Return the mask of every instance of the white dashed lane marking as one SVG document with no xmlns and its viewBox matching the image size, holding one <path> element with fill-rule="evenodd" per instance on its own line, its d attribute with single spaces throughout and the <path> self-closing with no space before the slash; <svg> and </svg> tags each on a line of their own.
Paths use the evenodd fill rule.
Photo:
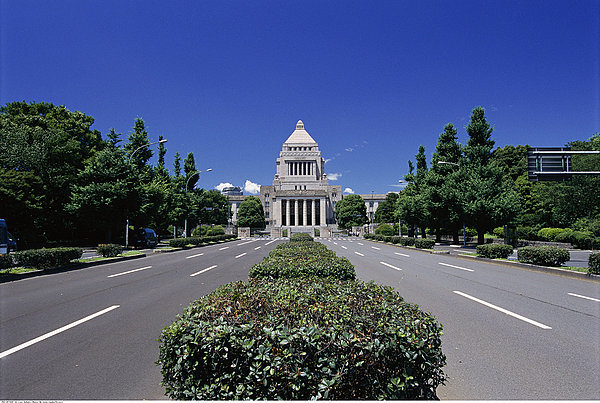
<svg viewBox="0 0 600 403">
<path fill-rule="evenodd" d="M 213 265 L 200 271 L 190 275 L 192 277 L 193 277 L 208 271 L 217 267 L 217 265 Z"/>
<path fill-rule="evenodd" d="M 110 278 L 128 274 L 144 270 L 152 268 L 152 266 L 148 266 L 144 267 L 120 273 L 107 276 L 107 278 Z"/>
<path fill-rule="evenodd" d="M 189 259 L 205 255 L 202 253 L 198 253 L 200 254 L 196 254 L 191 256 L 186 257 L 186 259 Z"/>
<path fill-rule="evenodd" d="M 462 267 L 449 264 L 439 262 L 439 264 L 445 266 L 461 270 L 470 272 L 474 272 L 474 270 Z"/>
<path fill-rule="evenodd" d="M 390 268 L 400 271 L 402 271 L 402 269 L 392 265 L 382 261 L 379 263 Z"/>
</svg>

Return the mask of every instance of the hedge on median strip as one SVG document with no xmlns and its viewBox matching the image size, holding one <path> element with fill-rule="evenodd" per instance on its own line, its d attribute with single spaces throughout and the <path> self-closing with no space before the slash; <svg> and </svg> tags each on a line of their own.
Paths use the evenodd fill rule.
<svg viewBox="0 0 600 403">
<path fill-rule="evenodd" d="M 222 234 L 223 235 L 218 235 L 198 237 L 193 237 L 177 238 L 169 240 L 169 247 L 185 247 L 189 245 L 197 246 L 203 244 L 212 242 L 216 242 L 233 239 L 238 237 L 236 235 Z"/>
<path fill-rule="evenodd" d="M 570 255 L 568 250 L 559 248 L 554 246 L 541 246 L 537 247 L 525 247 L 518 249 L 518 260 L 521 262 L 545 266 L 560 266 L 570 259 Z"/>
<path fill-rule="evenodd" d="M 513 253 L 513 249 L 512 245 L 500 244 L 484 244 L 482 245 L 478 245 L 476 249 L 478 255 L 482 257 L 492 259 L 501 258 L 505 259 L 509 257 Z"/>
<path fill-rule="evenodd" d="M 73 260 L 81 258 L 83 251 L 81 248 L 65 247 L 60 248 L 35 249 L 20 251 L 12 253 L 13 264 L 16 266 L 20 266 L 41 269 L 47 269 L 62 266 L 68 264 Z"/>
</svg>

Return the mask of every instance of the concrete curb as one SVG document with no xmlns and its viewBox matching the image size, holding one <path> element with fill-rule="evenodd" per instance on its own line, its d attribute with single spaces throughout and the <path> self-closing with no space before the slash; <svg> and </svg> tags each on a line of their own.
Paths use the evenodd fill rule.
<svg viewBox="0 0 600 403">
<path fill-rule="evenodd" d="M 61 273 L 107 264 L 142 258 L 148 256 L 143 253 L 138 255 L 109 258 L 103 260 L 81 263 L 77 263 L 50 269 L 33 271 L 24 273 L 6 274 L 0 276 L 0 283 L 4 283 L 35 277 L 52 274 Z"/>
<path fill-rule="evenodd" d="M 560 276 L 592 281 L 596 282 L 600 282 L 600 275 L 592 274 L 554 267 L 540 266 L 527 263 L 491 259 L 462 254 L 456 254 L 457 258 L 465 260 L 476 260 L 494 264 L 527 270 L 534 271 L 544 272 Z"/>
</svg>

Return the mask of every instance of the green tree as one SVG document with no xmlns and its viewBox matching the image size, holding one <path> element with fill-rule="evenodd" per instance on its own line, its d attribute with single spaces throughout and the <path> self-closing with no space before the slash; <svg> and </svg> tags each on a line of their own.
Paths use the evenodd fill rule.
<svg viewBox="0 0 600 403">
<path fill-rule="evenodd" d="M 265 219 L 264 210 L 259 198 L 252 196 L 248 196 L 239 206 L 237 214 L 238 214 L 238 227 L 265 228 Z"/>
<path fill-rule="evenodd" d="M 150 143 L 147 130 L 146 131 L 144 120 L 138 117 L 135 121 L 133 131 L 128 138 L 128 142 L 125 146 L 125 150 L 127 151 L 127 155 L 136 168 L 141 171 L 153 154 L 149 146 Z"/>
<path fill-rule="evenodd" d="M 196 166 L 193 153 L 191 151 L 187 156 L 184 161 L 184 170 L 186 181 L 188 191 L 194 188 L 199 179 L 199 175 Z"/>
<path fill-rule="evenodd" d="M 473 164 L 486 166 L 491 158 L 491 152 L 495 143 L 491 138 L 493 127 L 490 126 L 485 117 L 485 110 L 479 106 L 473 109 L 470 121 L 466 128 L 469 138 L 467 145 L 464 150 L 466 157 Z"/>
<path fill-rule="evenodd" d="M 396 206 L 397 201 L 399 197 L 398 193 L 391 192 L 386 195 L 385 200 L 379 203 L 378 207 L 375 213 L 375 222 L 380 223 L 394 223 L 396 220 L 395 214 Z"/>
<path fill-rule="evenodd" d="M 339 227 L 343 229 L 349 229 L 355 226 L 362 226 L 368 222 L 366 207 L 365 202 L 360 195 L 352 194 L 343 197 L 343 199 L 338 202 L 335 207 L 335 215 Z"/>
<path fill-rule="evenodd" d="M 228 222 L 231 214 L 230 207 L 227 197 L 222 194 L 217 190 L 213 189 L 209 190 L 200 190 L 200 202 L 199 219 L 202 224 L 219 225 L 217 224 L 226 225 Z"/>
</svg>

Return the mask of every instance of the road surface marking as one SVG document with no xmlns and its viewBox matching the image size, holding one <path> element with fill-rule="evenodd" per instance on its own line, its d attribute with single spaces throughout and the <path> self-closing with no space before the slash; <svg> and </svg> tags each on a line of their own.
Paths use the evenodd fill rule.
<svg viewBox="0 0 600 403">
<path fill-rule="evenodd" d="M 439 264 L 445 266 L 461 270 L 472 272 L 474 272 L 474 270 L 466 268 L 453 265 L 439 262 Z"/>
<path fill-rule="evenodd" d="M 224 250 L 229 248 L 229 246 L 225 246 L 227 247 L 223 247 L 218 250 Z"/>
<path fill-rule="evenodd" d="M 354 253 L 360 256 L 364 256 L 365 255 L 359 252 L 357 252 L 355 251 Z"/>
<path fill-rule="evenodd" d="M 338 243 L 334 241 L 333 242 L 334 245 L 338 245 Z"/>
<path fill-rule="evenodd" d="M 128 271 L 120 273 L 107 276 L 107 278 L 110 278 L 128 274 L 139 271 L 149 269 L 153 266 L 147 266 L 145 267 L 144 267 Z"/>
<path fill-rule="evenodd" d="M 244 253 L 243 253 L 237 256 L 235 256 L 236 259 L 241 257 L 247 254 L 246 252 Z"/>
<path fill-rule="evenodd" d="M 403 270 L 402 269 L 394 266 L 385 262 L 381 261 L 380 260 L 380 264 L 382 264 L 383 265 L 399 271 Z"/>
<path fill-rule="evenodd" d="M 252 240 L 250 241 L 238 244 L 238 246 L 240 246 L 251 243 L 256 241 L 257 240 Z"/>
<path fill-rule="evenodd" d="M 593 301 L 600 302 L 600 299 L 585 296 L 573 293 L 568 293 L 568 295 L 569 295 L 580 298 L 587 299 Z"/>
<path fill-rule="evenodd" d="M 254 250 L 257 250 L 261 248 L 261 246 L 257 246 L 259 247 L 254 248 Z"/>
<path fill-rule="evenodd" d="M 190 275 L 192 277 L 196 276 L 212 269 L 216 268 L 217 266 L 218 265 L 214 265 L 207 268 L 195 273 Z"/>
<path fill-rule="evenodd" d="M 398 252 L 393 252 L 397 255 L 398 255 L 406 257 L 411 257 L 407 254 L 400 253 Z"/>
<path fill-rule="evenodd" d="M 364 246 L 364 244 L 359 242 L 356 243 L 359 245 Z"/>
<path fill-rule="evenodd" d="M 265 244 L 265 246 L 266 246 L 276 241 L 276 240 L 277 239 L 273 240 Z"/>
<path fill-rule="evenodd" d="M 460 295 L 464 297 L 472 300 L 488 307 L 499 311 L 508 315 L 516 318 L 536 326 L 546 330 L 553 329 L 548 326 L 525 317 L 497 306 L 464 293 L 457 291 L 452 291 L 456 294 Z"/>
<path fill-rule="evenodd" d="M 5 352 L 0 353 L 0 359 L 14 353 L 53 336 L 70 329 L 83 323 L 106 313 L 120 307 L 120 305 L 114 305 L 112 306 L 93 314 L 67 325 L 24 343 L 5 351 Z"/>
<path fill-rule="evenodd" d="M 380 248 L 378 247 L 372 246 L 371 248 L 378 250 L 380 250 Z"/>
<path fill-rule="evenodd" d="M 345 249 L 349 249 L 347 247 L 342 245 L 341 248 Z"/>
<path fill-rule="evenodd" d="M 204 253 L 200 253 L 198 254 L 186 257 L 186 259 L 189 259 L 194 258 L 200 256 L 204 255 L 202 254 Z"/>
</svg>

